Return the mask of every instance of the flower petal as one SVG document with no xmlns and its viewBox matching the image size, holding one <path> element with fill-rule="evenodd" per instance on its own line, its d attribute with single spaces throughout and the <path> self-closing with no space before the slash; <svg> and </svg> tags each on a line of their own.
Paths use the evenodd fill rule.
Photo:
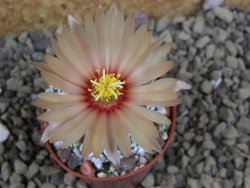
<svg viewBox="0 0 250 188">
<path fill-rule="evenodd" d="M 147 152 L 152 152 L 152 150 L 159 152 L 162 150 L 159 144 L 158 145 L 155 141 L 159 136 L 158 131 L 151 121 L 129 112 L 129 111 L 124 109 L 121 111 L 117 110 L 116 112 L 124 127 L 130 132 L 132 136 L 140 146 L 144 148 Z"/>
<path fill-rule="evenodd" d="M 178 80 L 177 80 L 173 78 L 162 78 L 164 79 L 160 79 L 153 82 L 149 84 L 144 85 L 139 87 L 137 86 L 129 89 L 130 92 L 132 90 L 133 93 L 145 93 L 155 91 L 159 91 L 160 93 L 160 90 L 168 89 L 173 90 L 173 89 L 175 86 Z"/>
<path fill-rule="evenodd" d="M 46 111 L 46 112 L 41 114 L 38 118 L 39 120 L 44 121 L 63 121 L 67 119 L 72 117 L 82 111 L 87 107 L 87 104 L 83 103 L 78 103 L 80 104 L 75 105 L 65 108 L 52 110 L 50 111 Z"/>
<path fill-rule="evenodd" d="M 86 115 L 85 115 L 81 122 L 80 122 L 78 126 L 76 125 L 74 129 L 65 136 L 64 140 L 63 147 L 67 147 L 73 144 L 79 140 L 86 132 L 93 124 L 95 122 L 94 119 L 97 118 L 97 115 L 95 111 L 93 111 Z"/>
<path fill-rule="evenodd" d="M 141 94 L 143 93 L 132 93 L 132 90 L 129 94 L 132 99 L 139 100 L 150 100 L 152 99 L 156 101 L 169 101 L 177 99 L 179 96 L 179 94 L 168 89 L 163 89 L 165 90 L 157 91 L 153 91 L 145 93 Z"/>
<path fill-rule="evenodd" d="M 83 100 L 84 98 L 84 96 L 82 95 L 69 95 L 65 94 L 65 95 L 54 93 L 46 92 L 44 92 L 39 94 L 36 96 L 40 99 L 50 102 L 58 103 L 73 102 L 78 102 Z"/>
<path fill-rule="evenodd" d="M 53 123 L 48 125 L 48 126 L 43 133 L 41 138 L 41 142 L 44 143 L 48 141 L 49 140 L 49 136 L 53 130 L 55 130 L 59 125 L 60 127 L 60 123 L 59 122 L 55 122 Z"/>
<path fill-rule="evenodd" d="M 40 99 L 38 99 L 32 103 L 32 105 L 38 107 L 38 108 L 47 109 L 56 109 L 63 108 L 74 105 L 77 103 L 67 102 L 58 102 L 60 103 L 55 102 L 51 102 Z"/>
<path fill-rule="evenodd" d="M 107 115 L 108 114 L 100 112 L 97 123 L 90 128 L 85 135 L 85 137 L 83 143 L 83 148 L 82 150 L 83 156 L 87 157 L 92 151 L 94 155 L 94 156 L 98 157 L 101 153 L 107 144 Z"/>
<path fill-rule="evenodd" d="M 66 92 L 74 94 L 82 94 L 84 89 L 67 81 L 55 74 L 47 72 L 41 72 L 41 74 L 43 78 L 48 84 L 52 85 L 57 88 L 64 90 Z"/>
<path fill-rule="evenodd" d="M 174 62 L 170 61 L 162 61 L 154 64 L 151 64 L 145 67 L 140 68 L 142 69 L 137 69 L 137 71 L 132 74 L 128 79 L 128 83 L 130 81 L 132 81 L 138 85 L 146 83 L 157 78 L 158 78 L 163 75 L 167 72 L 174 67 Z"/>
<path fill-rule="evenodd" d="M 54 71 L 52 71 L 48 65 L 49 64 L 44 63 L 32 62 L 31 64 L 35 67 L 41 71 L 45 72 L 54 73 Z"/>
<path fill-rule="evenodd" d="M 125 127 L 121 125 L 121 124 L 116 114 L 113 114 L 112 120 L 111 121 L 109 125 L 111 130 L 112 130 L 112 133 L 114 141 L 122 152 L 125 157 L 129 157 L 131 154 L 131 142 L 129 137 L 129 133 Z"/>
<path fill-rule="evenodd" d="M 168 125 L 170 125 L 171 122 L 166 116 L 154 111 L 147 109 L 143 107 L 141 107 L 132 103 L 126 103 L 125 105 L 130 109 L 131 109 L 132 114 L 133 112 L 151 121 L 155 122 L 159 124 Z"/>
<path fill-rule="evenodd" d="M 78 42 L 70 30 L 66 27 L 65 26 L 61 35 L 57 35 L 58 43 L 59 46 L 61 50 L 65 56 L 74 67 L 86 78 L 89 78 L 92 69 L 90 66 L 89 61 L 85 58 L 84 53 L 81 49 Z"/>
<path fill-rule="evenodd" d="M 85 38 L 88 44 L 90 53 L 90 57 L 91 57 L 93 62 L 95 66 L 95 69 L 100 70 L 101 68 L 100 63 L 103 63 L 99 61 L 98 44 L 97 37 L 97 33 L 95 24 L 90 14 L 88 13 L 86 13 L 84 18 L 85 30 L 85 34 L 86 38 Z"/>
<path fill-rule="evenodd" d="M 157 107 L 166 107 L 175 106 L 181 103 L 181 98 L 177 98 L 177 99 L 167 101 L 165 100 L 161 101 L 153 99 L 147 99 L 133 100 L 134 103 L 141 105 L 145 105 Z"/>
<path fill-rule="evenodd" d="M 87 118 L 90 113 L 90 111 L 88 110 L 84 110 L 80 112 L 79 112 L 75 115 L 72 117 L 67 118 L 65 121 L 59 121 L 61 122 L 59 126 L 55 129 L 48 135 L 50 142 L 54 143 L 58 141 L 62 141 L 76 128 L 80 125 L 88 127 L 90 125 L 88 124 L 82 124 L 83 121 Z"/>
<path fill-rule="evenodd" d="M 54 57 L 49 55 L 45 55 L 45 59 L 48 64 L 49 68 L 52 70 L 61 77 L 79 86 L 82 86 L 86 84 L 83 81 L 83 76 L 79 76 L 79 75 L 75 73 L 77 72 L 70 69 L 71 68 L 66 68 L 63 64 L 58 61 L 60 60 Z"/>
</svg>

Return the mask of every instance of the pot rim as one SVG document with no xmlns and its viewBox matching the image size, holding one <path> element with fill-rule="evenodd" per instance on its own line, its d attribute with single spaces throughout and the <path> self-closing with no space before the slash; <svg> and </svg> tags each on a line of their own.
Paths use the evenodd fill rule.
<svg viewBox="0 0 250 188">
<path fill-rule="evenodd" d="M 83 174 L 77 172 L 70 168 L 61 161 L 57 155 L 54 149 L 52 148 L 51 143 L 50 144 L 48 140 L 46 143 L 46 146 L 52 157 L 60 167 L 64 169 L 66 171 L 71 173 L 80 178 L 91 181 L 96 181 L 101 182 L 106 181 L 104 182 L 111 181 L 122 180 L 141 173 L 150 168 L 164 153 L 169 146 L 175 131 L 176 123 L 176 106 L 172 106 L 174 107 L 170 107 L 171 111 L 171 128 L 166 142 L 163 148 L 161 153 L 159 153 L 148 163 L 144 166 L 130 173 L 119 176 L 110 177 L 104 178 L 93 177 L 87 176 Z M 42 129 L 44 132 L 45 127 L 47 126 L 47 122 L 43 122 L 42 125 Z"/>
</svg>

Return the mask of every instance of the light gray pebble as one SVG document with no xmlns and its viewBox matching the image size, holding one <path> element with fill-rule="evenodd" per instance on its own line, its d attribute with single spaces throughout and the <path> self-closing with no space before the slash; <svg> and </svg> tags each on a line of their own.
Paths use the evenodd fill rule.
<svg viewBox="0 0 250 188">
<path fill-rule="evenodd" d="M 29 181 L 27 185 L 27 188 L 36 188 L 36 184 L 32 181 Z"/>
<path fill-rule="evenodd" d="M 213 135 L 216 137 L 220 137 L 221 135 L 225 130 L 227 126 L 228 125 L 224 122 L 222 122 L 217 126 L 216 126 L 213 132 Z"/>
<path fill-rule="evenodd" d="M 155 27 L 155 21 L 156 23 L 155 19 L 149 19 L 148 24 L 148 30 L 153 31 L 154 31 Z"/>
<path fill-rule="evenodd" d="M 56 188 L 56 186 L 50 183 L 43 183 L 41 187 L 42 188 Z"/>
<path fill-rule="evenodd" d="M 211 40 L 209 36 L 204 36 L 200 38 L 196 41 L 195 45 L 196 47 L 201 49 L 205 47 L 210 41 Z"/>
<path fill-rule="evenodd" d="M 9 163 L 7 162 L 3 162 L 3 164 L 1 166 L 1 174 L 3 181 L 5 181 L 6 182 L 9 178 L 11 173 L 11 169 Z"/>
<path fill-rule="evenodd" d="M 250 174 L 246 174 L 244 180 L 244 188 L 250 188 Z"/>
<path fill-rule="evenodd" d="M 87 188 L 87 187 L 86 183 L 82 180 L 78 180 L 76 183 L 76 188 Z"/>
<path fill-rule="evenodd" d="M 25 152 L 27 150 L 27 146 L 25 142 L 26 141 L 20 140 L 16 143 L 17 148 L 21 150 L 21 152 Z"/>
<path fill-rule="evenodd" d="M 10 181 L 11 184 L 18 183 L 22 181 L 22 177 L 16 173 L 13 173 L 10 177 L 9 181 Z"/>
<path fill-rule="evenodd" d="M 250 97 L 250 88 L 240 88 L 239 90 L 238 88 L 238 93 L 237 93 L 239 98 L 245 100 Z"/>
<path fill-rule="evenodd" d="M 160 35 L 164 36 L 164 42 L 167 43 L 172 43 L 173 41 L 172 35 L 171 35 L 170 31 L 166 30 Z"/>
<path fill-rule="evenodd" d="M 34 162 L 33 161 L 30 165 L 26 174 L 26 177 L 30 179 L 31 178 L 35 176 L 39 171 L 39 165 Z"/>
<path fill-rule="evenodd" d="M 167 172 L 170 174 L 175 174 L 179 172 L 179 171 L 178 167 L 177 167 L 173 165 L 169 165 L 168 167 L 167 165 Z"/>
<path fill-rule="evenodd" d="M 0 154 L 1 156 L 4 152 L 4 146 L 1 142 L 0 144 Z"/>
<path fill-rule="evenodd" d="M 233 20 L 233 13 L 226 7 L 215 7 L 213 10 L 214 13 L 216 17 L 228 23 L 231 23 Z"/>
<path fill-rule="evenodd" d="M 209 44 L 208 46 L 207 44 L 206 51 L 206 58 L 209 59 L 213 58 L 216 47 L 214 44 Z"/>
<path fill-rule="evenodd" d="M 13 91 L 18 91 L 23 85 L 23 80 L 22 80 L 15 78 L 11 78 L 7 80 L 7 89 Z"/>
<path fill-rule="evenodd" d="M 211 140 L 205 140 L 203 143 L 203 147 L 207 149 L 212 150 L 216 149 L 216 147 L 215 143 Z"/>
<path fill-rule="evenodd" d="M 70 173 L 65 173 L 64 176 L 64 183 L 68 185 L 73 185 L 74 181 L 75 183 L 76 177 L 76 176 Z"/>
<path fill-rule="evenodd" d="M 230 40 L 228 40 L 225 42 L 225 46 L 227 50 L 231 56 L 236 57 L 237 53 L 237 48 L 234 43 Z"/>
<path fill-rule="evenodd" d="M 141 185 L 145 188 L 150 188 L 154 186 L 155 185 L 155 181 L 154 176 L 152 173 L 149 173 L 142 182 Z"/>
<path fill-rule="evenodd" d="M 238 63 L 239 65 L 238 60 L 238 59 L 232 56 L 227 56 L 226 61 L 226 65 L 234 69 L 237 69 L 238 67 Z"/>
<path fill-rule="evenodd" d="M 28 169 L 27 165 L 25 163 L 18 159 L 17 158 L 14 162 L 14 168 L 16 173 L 22 175 L 26 173 Z"/>
<path fill-rule="evenodd" d="M 19 42 L 24 43 L 27 41 L 28 37 L 28 32 L 24 32 L 20 34 L 18 38 Z"/>
<path fill-rule="evenodd" d="M 241 117 L 239 121 L 238 121 L 236 125 L 238 129 L 245 133 L 250 133 L 250 118 L 245 117 Z"/>
<path fill-rule="evenodd" d="M 239 137 L 239 135 L 238 131 L 235 127 L 231 125 L 231 126 L 228 127 L 224 130 L 223 135 L 224 137 L 230 139 L 234 139 L 238 137 Z"/>
<path fill-rule="evenodd" d="M 161 18 L 157 21 L 156 27 L 156 31 L 159 32 L 163 31 L 167 26 L 169 22 L 169 17 L 166 16 Z"/>
<path fill-rule="evenodd" d="M 204 30 L 205 26 L 205 21 L 203 17 L 200 16 L 196 18 L 193 26 L 193 31 L 196 33 L 202 34 Z"/>
<path fill-rule="evenodd" d="M 181 31 L 178 35 L 178 37 L 177 37 L 179 40 L 186 41 L 190 39 L 191 38 L 190 34 L 184 31 Z"/>
<path fill-rule="evenodd" d="M 201 186 L 198 180 L 197 179 L 189 178 L 188 179 L 187 183 L 190 188 L 200 188 Z"/>
<path fill-rule="evenodd" d="M 219 117 L 223 120 L 228 123 L 234 123 L 236 120 L 233 112 L 230 108 L 222 107 L 219 109 Z"/>
<path fill-rule="evenodd" d="M 207 174 L 202 174 L 201 176 L 201 180 L 200 181 L 201 185 L 205 188 L 212 188 L 212 185 L 213 181 L 214 181 L 212 177 Z"/>
<path fill-rule="evenodd" d="M 10 185 L 9 188 L 25 188 L 25 185 L 22 183 L 14 183 Z"/>
<path fill-rule="evenodd" d="M 211 82 L 210 82 L 206 80 L 202 82 L 201 87 L 202 92 L 204 92 L 206 94 L 210 94 L 212 91 L 212 86 Z"/>
<path fill-rule="evenodd" d="M 231 179 L 224 179 L 223 182 L 223 186 L 227 188 L 234 188 L 235 186 L 235 182 Z"/>
</svg>

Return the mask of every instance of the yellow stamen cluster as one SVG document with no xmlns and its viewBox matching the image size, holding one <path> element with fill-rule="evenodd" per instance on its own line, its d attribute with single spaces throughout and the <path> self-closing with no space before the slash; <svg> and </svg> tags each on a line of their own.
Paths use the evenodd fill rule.
<svg viewBox="0 0 250 188">
<path fill-rule="evenodd" d="M 125 84 L 125 81 L 122 81 L 118 79 L 122 76 L 119 74 L 107 74 L 105 73 L 105 69 L 103 69 L 102 74 L 102 76 L 97 79 L 91 80 L 90 81 L 92 84 L 92 89 L 88 89 L 88 91 L 90 91 L 92 96 L 94 97 L 95 101 L 100 101 L 106 103 L 107 103 L 115 99 L 117 100 L 119 96 L 123 94 L 123 93 L 119 91 L 124 87 L 121 85 Z M 97 69 L 97 73 L 99 74 L 99 72 Z"/>
</svg>

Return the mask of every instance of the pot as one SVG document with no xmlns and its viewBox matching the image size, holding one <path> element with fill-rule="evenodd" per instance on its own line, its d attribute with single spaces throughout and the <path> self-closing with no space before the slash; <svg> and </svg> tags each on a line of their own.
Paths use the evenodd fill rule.
<svg viewBox="0 0 250 188">
<path fill-rule="evenodd" d="M 54 150 L 52 145 L 48 142 L 46 142 L 46 146 L 52 157 L 60 167 L 64 169 L 66 171 L 73 174 L 74 175 L 85 180 L 85 181 L 90 187 L 95 188 L 135 188 L 145 177 L 149 172 L 150 169 L 164 153 L 167 149 L 169 146 L 173 136 L 175 130 L 176 122 L 176 107 L 170 107 L 171 126 L 168 136 L 168 138 L 163 148 L 162 152 L 157 154 L 150 162 L 143 167 L 136 170 L 128 174 L 113 177 L 103 178 L 90 177 L 83 174 L 77 172 L 70 168 L 61 161 L 57 155 L 55 150 Z M 43 122 L 41 126 L 43 131 L 47 126 L 47 123 Z"/>
</svg>

